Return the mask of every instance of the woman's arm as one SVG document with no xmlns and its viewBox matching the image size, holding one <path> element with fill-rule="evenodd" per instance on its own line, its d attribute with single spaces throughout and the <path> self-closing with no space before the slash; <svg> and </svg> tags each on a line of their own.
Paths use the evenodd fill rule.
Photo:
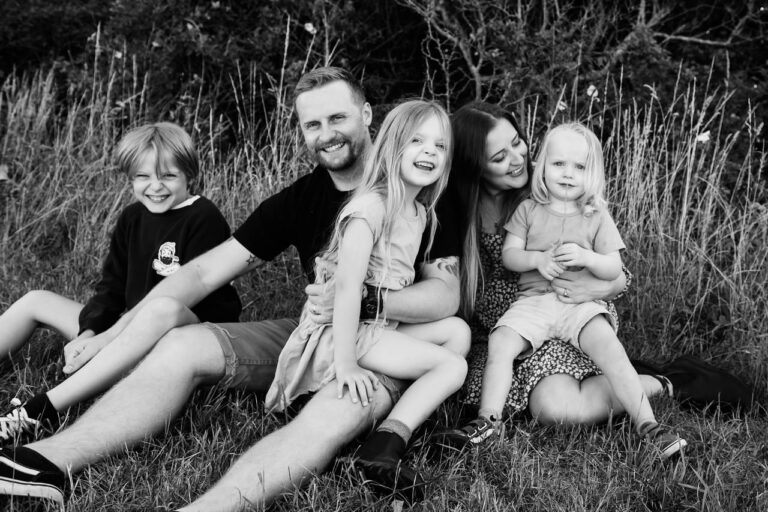
<svg viewBox="0 0 768 512">
<path fill-rule="evenodd" d="M 350 218 L 346 225 L 339 245 L 338 260 L 335 275 L 335 287 L 333 315 L 334 364 L 338 389 L 338 397 L 342 399 L 344 387 L 348 388 L 352 402 L 356 403 L 359 396 L 363 406 L 366 406 L 378 383 L 374 374 L 358 365 L 356 354 L 357 335 L 360 315 L 360 302 L 361 292 L 373 246 L 373 234 L 366 221 L 358 218 Z"/>
<path fill-rule="evenodd" d="M 552 281 L 551 285 L 553 290 L 563 303 L 581 303 L 599 299 L 606 300 L 612 300 L 625 291 L 631 275 L 625 268 L 618 278 L 611 281 L 602 280 L 594 276 L 590 271 L 584 269 L 579 271 L 565 271 Z"/>
</svg>

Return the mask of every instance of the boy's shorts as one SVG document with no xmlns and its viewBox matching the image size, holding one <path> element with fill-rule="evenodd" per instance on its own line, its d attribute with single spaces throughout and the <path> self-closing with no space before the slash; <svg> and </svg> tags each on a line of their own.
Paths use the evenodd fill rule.
<svg viewBox="0 0 768 512">
<path fill-rule="evenodd" d="M 219 324 L 203 323 L 215 335 L 224 354 L 226 363 L 225 374 L 219 384 L 226 389 L 240 389 L 257 392 L 267 392 L 273 380 L 280 352 L 290 336 L 298 325 L 298 318 Z M 376 373 L 380 383 L 387 391 L 395 404 L 407 386 L 408 382 Z"/>
<path fill-rule="evenodd" d="M 491 332 L 501 326 L 508 327 L 518 333 L 531 344 L 532 350 L 525 353 L 524 357 L 539 349 L 544 342 L 550 339 L 560 339 L 569 342 L 580 350 L 579 336 L 585 325 L 596 316 L 603 315 L 615 330 L 615 323 L 603 301 L 594 301 L 577 304 L 567 304 L 560 301 L 555 293 L 548 293 L 541 295 L 526 297 L 514 302 L 499 320 Z"/>
</svg>

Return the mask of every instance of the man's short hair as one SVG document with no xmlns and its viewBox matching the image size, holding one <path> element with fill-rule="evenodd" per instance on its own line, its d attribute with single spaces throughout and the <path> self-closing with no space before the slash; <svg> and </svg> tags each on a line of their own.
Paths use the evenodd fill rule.
<svg viewBox="0 0 768 512">
<path fill-rule="evenodd" d="M 354 100 L 361 104 L 366 103 L 365 94 L 361 84 L 350 72 L 345 69 L 336 67 L 319 67 L 304 74 L 299 80 L 294 90 L 293 100 L 295 105 L 296 98 L 301 94 L 337 81 L 341 81 L 347 84 L 352 93 Z"/>
</svg>

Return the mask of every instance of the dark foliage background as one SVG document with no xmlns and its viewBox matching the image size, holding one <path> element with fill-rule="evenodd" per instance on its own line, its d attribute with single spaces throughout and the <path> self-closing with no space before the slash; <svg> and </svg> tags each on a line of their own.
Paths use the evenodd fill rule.
<svg viewBox="0 0 768 512">
<path fill-rule="evenodd" d="M 635 101 L 644 97 L 670 97 L 678 85 L 696 78 L 702 87 L 728 89 L 736 110 L 748 104 L 764 119 L 768 84 L 768 2 L 764 0 L 731 1 L 655 0 L 636 2 L 612 2 L 604 0 L 261 0 L 257 1 L 141 0 L 70 0 L 5 0 L 0 23 L 0 80 L 53 65 L 60 95 L 88 86 L 96 66 L 121 68 L 125 83 L 149 81 L 146 114 L 184 121 L 185 108 L 193 101 L 207 103 L 217 114 L 233 120 L 242 76 L 266 85 L 292 84 L 305 68 L 328 62 L 350 68 L 363 77 L 372 103 L 382 107 L 406 95 L 432 94 L 442 98 L 449 107 L 477 97 L 514 106 L 522 116 L 536 102 L 542 115 L 563 99 L 575 105 L 588 103 L 587 88 L 595 86 L 605 102 Z M 261 110 L 275 107 L 273 98 L 262 98 Z"/>
</svg>

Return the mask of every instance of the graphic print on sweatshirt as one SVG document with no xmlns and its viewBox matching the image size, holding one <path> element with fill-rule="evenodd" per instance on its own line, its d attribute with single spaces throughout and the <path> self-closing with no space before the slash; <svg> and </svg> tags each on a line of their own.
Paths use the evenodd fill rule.
<svg viewBox="0 0 768 512">
<path fill-rule="evenodd" d="M 158 251 L 158 256 L 154 260 L 152 265 L 157 274 L 161 276 L 166 277 L 176 272 L 180 268 L 179 259 L 176 255 L 176 242 L 165 242 L 160 247 Z"/>
</svg>

